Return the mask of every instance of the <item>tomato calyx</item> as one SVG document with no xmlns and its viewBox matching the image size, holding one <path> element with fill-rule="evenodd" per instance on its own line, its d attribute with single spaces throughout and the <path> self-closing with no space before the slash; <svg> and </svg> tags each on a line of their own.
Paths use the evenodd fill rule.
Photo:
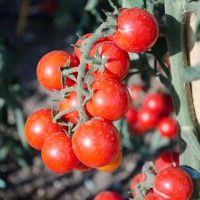
<svg viewBox="0 0 200 200">
<path fill-rule="evenodd" d="M 134 198 L 134 200 L 139 200 L 143 199 L 152 188 L 153 183 L 156 175 L 155 168 L 153 162 L 147 162 L 143 165 L 142 170 L 142 172 L 135 176 L 132 181 L 131 185 L 132 189 L 131 192 Z"/>
</svg>

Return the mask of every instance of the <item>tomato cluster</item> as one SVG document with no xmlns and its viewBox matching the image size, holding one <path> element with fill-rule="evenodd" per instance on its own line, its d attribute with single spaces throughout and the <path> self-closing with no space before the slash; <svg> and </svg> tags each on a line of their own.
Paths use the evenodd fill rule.
<svg viewBox="0 0 200 200">
<path fill-rule="evenodd" d="M 134 176 L 130 184 L 130 188 L 132 192 L 132 197 L 138 197 L 139 193 L 142 193 L 144 196 L 143 200 L 163 200 L 167 199 L 172 200 L 187 200 L 191 197 L 193 190 L 193 183 L 191 178 L 188 173 L 183 170 L 183 169 L 179 167 L 179 158 L 177 152 L 164 152 L 154 160 L 154 169 L 151 173 L 155 176 L 152 182 L 152 180 L 148 180 L 148 176 L 145 172 L 141 172 Z M 149 181 L 153 184 L 147 190 L 146 186 Z"/>
<path fill-rule="evenodd" d="M 165 138 L 172 139 L 177 135 L 178 125 L 176 120 L 171 116 L 174 112 L 174 108 L 172 100 L 170 95 L 159 92 L 150 93 L 146 93 L 144 89 L 141 85 L 131 85 L 129 88 L 132 104 L 127 113 L 126 114 L 126 118 L 129 125 L 130 132 L 134 135 L 142 135 L 146 132 L 153 129 L 156 129 L 161 136 Z"/>
</svg>

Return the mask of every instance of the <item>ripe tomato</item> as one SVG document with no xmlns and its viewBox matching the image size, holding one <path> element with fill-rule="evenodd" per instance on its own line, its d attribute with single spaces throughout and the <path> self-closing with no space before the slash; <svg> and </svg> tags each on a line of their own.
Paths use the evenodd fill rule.
<svg viewBox="0 0 200 200">
<path fill-rule="evenodd" d="M 175 111 L 174 105 L 173 102 L 171 95 L 165 94 L 164 96 L 166 104 L 165 109 L 165 113 L 168 114 L 169 114 Z"/>
<path fill-rule="evenodd" d="M 38 80 L 42 86 L 46 88 L 47 90 L 52 91 L 57 90 L 61 90 L 62 86 L 61 81 L 61 76 L 60 67 L 64 67 L 68 59 L 70 58 L 70 67 L 73 67 L 78 66 L 79 62 L 74 56 L 64 51 L 60 50 L 55 50 L 44 55 L 40 60 L 37 66 L 37 76 Z"/>
<path fill-rule="evenodd" d="M 68 172 L 72 170 L 78 165 L 79 161 L 74 152 L 72 148 L 72 142 L 64 132 L 57 132 L 48 137 L 46 141 L 44 143 L 42 147 L 41 156 L 42 156 L 42 160 L 47 167 L 53 171 L 57 173 L 64 173 Z"/>
<path fill-rule="evenodd" d="M 92 57 L 96 57 L 96 51 L 98 50 L 101 57 L 105 59 L 106 58 L 108 59 L 106 64 L 105 65 L 105 70 L 103 73 L 99 70 L 97 70 L 91 74 L 96 78 L 105 77 L 109 77 L 114 78 L 118 80 L 122 80 L 127 74 L 129 70 L 130 66 L 130 59 L 128 53 L 117 46 L 114 42 L 110 41 L 106 41 L 93 46 L 92 50 L 91 48 L 90 56 Z M 89 69 L 93 68 L 93 65 L 88 65 Z"/>
<path fill-rule="evenodd" d="M 94 168 L 102 167 L 103 166 L 107 165 L 116 159 L 120 149 L 120 137 L 118 132 L 114 125 L 111 122 L 103 120 L 99 120 L 95 119 L 97 120 L 90 120 L 81 124 L 75 131 L 72 138 L 72 143 L 74 151 L 76 155 L 81 162 L 87 166 Z"/>
<path fill-rule="evenodd" d="M 158 172 L 158 173 L 155 178 L 154 182 L 153 191 L 156 197 L 160 200 L 186 200 L 190 199 L 191 196 L 193 191 L 193 183 L 191 177 L 182 169 L 178 167 L 168 167 Z"/>
<path fill-rule="evenodd" d="M 165 152 L 161 154 L 161 155 L 156 158 L 155 162 L 155 166 L 157 170 L 158 171 L 159 171 L 165 168 L 170 167 L 178 167 L 179 165 L 179 154 L 177 152 L 173 152 L 167 151 L 169 152 Z"/>
<path fill-rule="evenodd" d="M 118 193 L 111 191 L 104 191 L 99 193 L 95 196 L 94 200 L 123 200 L 123 199 Z"/>
<path fill-rule="evenodd" d="M 158 124 L 157 127 L 158 130 L 161 136 L 171 139 L 175 137 L 177 134 L 178 129 L 178 125 L 176 120 L 170 117 L 166 116 L 162 118 L 161 119 Z"/>
<path fill-rule="evenodd" d="M 163 95 L 160 93 L 152 93 L 154 94 L 150 94 L 146 96 L 144 100 L 143 107 L 150 110 L 150 111 L 160 115 L 165 112 L 166 106 L 165 108 L 166 104 L 165 99 L 164 95 Z"/>
<path fill-rule="evenodd" d="M 91 115 L 95 117 L 99 117 L 113 121 L 121 118 L 125 115 L 128 110 L 130 106 L 130 96 L 128 91 L 126 87 L 120 82 L 112 78 L 99 78 L 94 81 L 91 86 L 94 93 L 91 99 L 91 100 L 86 103 L 86 107 L 88 111 Z"/>
<path fill-rule="evenodd" d="M 157 199 L 155 195 L 153 193 L 149 193 L 142 199 L 145 200 L 160 200 L 158 199 Z"/>
<path fill-rule="evenodd" d="M 140 136 L 144 134 L 146 130 L 144 126 L 143 128 L 138 122 L 137 120 L 135 123 L 129 124 L 129 129 L 131 134 L 135 136 L 135 135 Z"/>
<path fill-rule="evenodd" d="M 126 116 L 126 119 L 129 124 L 133 124 L 133 123 L 137 122 L 137 111 L 132 105 L 127 112 L 125 116 Z"/>
<path fill-rule="evenodd" d="M 82 171 L 88 171 L 92 169 L 92 168 L 85 165 L 81 162 L 77 163 L 79 164 L 73 169 L 75 170 L 84 172 Z"/>
<path fill-rule="evenodd" d="M 135 84 L 133 85 L 132 85 L 129 87 L 128 88 L 130 95 L 132 101 L 134 105 L 138 105 L 139 104 L 143 101 L 144 91 L 144 87 L 141 85 Z"/>
<path fill-rule="evenodd" d="M 82 53 L 80 49 L 75 47 L 74 49 L 74 53 L 79 60 L 80 60 L 81 55 Z M 102 42 L 107 41 L 109 40 L 105 37 L 101 37 L 101 38 L 97 40 L 94 44 L 95 45 Z M 85 39 L 86 39 L 92 36 L 94 34 L 92 33 L 88 33 L 82 36 L 84 40 Z M 81 46 L 82 45 L 82 41 L 83 40 L 79 39 L 78 40 L 76 43 L 77 46 Z"/>
<path fill-rule="evenodd" d="M 27 120 L 25 124 L 24 130 L 26 139 L 29 144 L 30 145 L 34 148 L 40 150 L 42 149 L 42 146 L 45 140 L 52 134 L 56 132 L 64 130 L 63 129 L 63 127 L 58 124 L 52 122 L 51 109 L 45 108 L 47 109 L 42 109 L 38 110 L 30 115 Z"/>
<path fill-rule="evenodd" d="M 148 109 L 142 107 L 142 108 L 138 110 L 138 126 L 142 128 L 143 131 L 145 131 L 155 128 L 159 120 L 159 116 L 156 113 L 152 112 Z"/>
<path fill-rule="evenodd" d="M 147 50 L 153 46 L 156 41 L 158 37 L 159 30 L 157 22 L 153 15 L 152 15 L 148 12 L 140 8 L 131 8 L 129 9 L 124 9 L 122 13 L 121 11 L 118 17 L 118 26 L 117 30 L 113 36 L 113 41 L 121 48 L 126 51 L 130 52 L 134 52 L 138 53 L 143 52 Z"/>
<path fill-rule="evenodd" d="M 108 164 L 108 165 L 98 168 L 98 170 L 105 172 L 112 172 L 116 170 L 120 165 L 122 161 L 122 153 L 120 150 L 115 160 Z"/>
<path fill-rule="evenodd" d="M 138 185 L 142 182 L 146 181 L 146 177 L 147 178 L 145 173 L 138 173 L 137 175 L 132 178 L 134 179 L 132 179 L 130 184 L 130 188 L 133 192 L 132 191 L 132 196 L 135 197 L 137 197 L 137 192 L 133 191 L 134 190 L 136 189 L 137 185 Z"/>
</svg>

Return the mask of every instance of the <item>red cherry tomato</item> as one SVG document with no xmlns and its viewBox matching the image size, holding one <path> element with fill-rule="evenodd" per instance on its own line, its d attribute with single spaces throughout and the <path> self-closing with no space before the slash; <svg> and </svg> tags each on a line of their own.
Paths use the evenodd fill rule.
<svg viewBox="0 0 200 200">
<path fill-rule="evenodd" d="M 116 158 L 116 159 L 107 165 L 99 168 L 97 169 L 103 172 L 112 172 L 116 170 L 120 165 L 122 161 L 122 153 L 120 150 Z"/>
<path fill-rule="evenodd" d="M 158 132 L 159 132 L 161 136 L 171 139 L 175 137 L 177 134 L 178 129 L 178 125 L 176 120 L 170 117 L 166 116 L 162 118 L 161 119 L 158 124 L 157 126 Z"/>
<path fill-rule="evenodd" d="M 135 135 L 140 136 L 144 134 L 146 130 L 146 128 L 141 126 L 138 122 L 137 120 L 135 123 L 129 124 L 129 129 L 131 133 L 131 134 L 135 136 Z"/>
<path fill-rule="evenodd" d="M 132 178 L 134 179 L 132 179 L 130 184 L 130 188 L 133 192 L 132 191 L 132 196 L 135 197 L 137 197 L 138 194 L 136 194 L 138 193 L 132 190 L 135 190 L 137 186 L 137 185 L 141 183 L 142 182 L 146 181 L 146 177 L 147 178 L 145 173 L 138 173 L 137 175 Z"/>
<path fill-rule="evenodd" d="M 148 12 L 140 8 L 132 8 L 128 9 L 124 9 L 122 13 L 121 11 L 118 17 L 118 26 L 117 30 L 113 36 L 113 39 L 116 44 L 121 48 L 126 51 L 131 52 L 137 52 L 137 53 L 146 51 L 147 50 L 153 46 L 156 41 L 157 40 L 159 31 L 157 22 L 153 15 L 152 15 Z"/>
<path fill-rule="evenodd" d="M 26 121 L 24 130 L 26 139 L 29 144 L 30 145 L 34 148 L 40 150 L 42 149 L 42 146 L 45 140 L 52 134 L 56 132 L 64 130 L 63 129 L 63 127 L 58 124 L 52 122 L 51 109 L 45 108 L 47 109 L 42 109 L 38 110 L 30 115 Z"/>
<path fill-rule="evenodd" d="M 70 58 L 70 66 L 73 67 L 78 66 L 79 62 L 75 57 L 68 53 L 64 51 L 60 50 L 55 50 L 44 55 L 40 60 L 37 66 L 37 76 L 38 80 L 43 87 L 50 91 L 59 90 L 61 90 L 62 86 L 61 77 L 60 67 L 64 67 L 68 59 Z"/>
<path fill-rule="evenodd" d="M 143 102 L 144 91 L 144 87 L 141 85 L 133 84 L 135 85 L 132 85 L 128 88 L 132 102 L 134 103 L 132 104 L 137 104 L 141 103 L 142 100 Z"/>
<path fill-rule="evenodd" d="M 156 197 L 160 200 L 189 200 L 192 194 L 193 190 L 193 183 L 191 177 L 182 169 L 178 167 L 168 167 L 158 172 L 158 173 L 155 178 L 154 182 L 153 191 Z"/>
<path fill-rule="evenodd" d="M 178 167 L 179 165 L 179 154 L 176 152 L 165 152 L 163 153 L 159 156 L 156 158 L 155 162 L 155 166 L 157 170 L 158 171 L 159 171 L 165 168 L 170 167 Z"/>
<path fill-rule="evenodd" d="M 86 107 L 88 111 L 92 116 L 96 117 L 100 117 L 112 121 L 117 120 L 121 118 L 125 115 L 128 110 L 130 106 L 130 96 L 128 91 L 126 87 L 120 82 L 112 78 L 99 78 L 94 81 L 91 86 L 94 93 L 90 101 L 87 102 Z"/>
<path fill-rule="evenodd" d="M 74 49 L 74 53 L 79 60 L 80 60 L 81 55 L 82 53 L 80 49 L 75 47 Z M 107 41 L 109 40 L 105 37 L 101 37 L 101 38 L 97 40 L 94 44 L 95 45 L 102 42 Z M 94 34 L 92 33 L 88 33 L 82 36 L 84 40 L 85 39 L 86 39 L 92 36 Z M 77 46 L 81 46 L 82 45 L 82 41 L 83 40 L 79 39 L 78 40 L 76 43 Z"/>
<path fill-rule="evenodd" d="M 95 196 L 94 200 L 123 200 L 123 199 L 118 193 L 111 191 L 104 191 L 99 193 Z"/>
<path fill-rule="evenodd" d="M 153 112 L 152 112 L 148 109 L 142 107 L 142 108 L 138 110 L 138 126 L 142 128 L 143 131 L 145 131 L 155 128 L 159 120 L 159 116 Z"/>
<path fill-rule="evenodd" d="M 143 107 L 150 110 L 150 111 L 160 115 L 165 112 L 166 106 L 165 108 L 166 104 L 165 99 L 163 94 L 159 93 L 152 93 L 154 94 L 150 94 L 146 96 L 144 100 Z"/>
<path fill-rule="evenodd" d="M 91 120 L 81 124 L 75 131 L 72 138 L 72 143 L 74 151 L 76 155 L 81 162 L 87 166 L 94 168 L 96 168 L 104 166 L 110 163 L 115 160 L 120 150 L 120 137 L 118 132 L 114 125 L 113 126 L 111 122 L 103 120 Z"/>
<path fill-rule="evenodd" d="M 150 193 L 146 195 L 143 199 L 144 200 L 160 200 L 158 199 L 157 199 L 155 195 L 152 193 Z"/>
<path fill-rule="evenodd" d="M 114 78 L 118 80 L 122 80 L 127 74 L 129 70 L 130 66 L 130 59 L 128 53 L 117 46 L 114 42 L 110 41 L 106 41 L 93 46 L 92 50 L 91 48 L 90 56 L 92 57 L 96 57 L 96 51 L 98 50 L 101 57 L 105 59 L 106 58 L 108 59 L 105 65 L 105 70 L 103 73 L 99 70 L 96 71 L 91 74 L 96 78 L 105 77 L 109 77 Z M 88 65 L 89 69 L 93 69 L 93 65 Z"/>
<path fill-rule="evenodd" d="M 92 169 L 92 168 L 85 165 L 81 162 L 77 163 L 79 164 L 73 169 L 75 170 L 85 172 L 83 171 L 88 171 Z"/>
<path fill-rule="evenodd" d="M 78 165 L 79 161 L 74 152 L 72 148 L 72 144 L 71 139 L 69 139 L 65 132 L 57 132 L 48 137 L 46 141 L 44 142 L 41 153 L 42 159 L 42 160 L 47 167 L 53 171 L 57 173 L 64 173 L 68 172 L 72 170 Z"/>
<path fill-rule="evenodd" d="M 137 122 L 137 111 L 132 105 L 127 112 L 125 116 L 126 116 L 126 119 L 129 124 L 133 124 L 133 123 Z"/>
</svg>

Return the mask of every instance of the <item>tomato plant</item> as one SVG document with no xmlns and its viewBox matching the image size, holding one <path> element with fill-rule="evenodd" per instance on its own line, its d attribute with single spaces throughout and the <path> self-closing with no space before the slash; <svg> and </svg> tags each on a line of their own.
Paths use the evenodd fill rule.
<svg viewBox="0 0 200 200">
<path fill-rule="evenodd" d="M 142 9 L 138 8 L 131 8 L 129 9 L 123 9 L 123 12 L 120 13 L 117 20 L 118 26 L 117 30 L 113 36 L 113 41 L 121 48 L 126 51 L 131 52 L 137 52 L 137 53 L 146 51 L 147 50 L 153 46 L 158 37 L 159 30 L 157 22 L 153 15 L 152 15 L 148 12 Z"/>
<path fill-rule="evenodd" d="M 191 177 L 182 169 L 178 167 L 168 167 L 158 172 L 158 173 L 155 178 L 154 182 L 153 191 L 156 197 L 157 198 L 161 200 L 169 199 L 178 200 L 186 200 L 190 199 L 191 196 L 193 191 L 193 183 Z"/>
<path fill-rule="evenodd" d="M 42 159 L 42 160 L 47 167 L 53 171 L 57 173 L 64 173 L 68 172 L 72 170 L 78 165 L 79 161 L 74 152 L 72 148 L 72 142 L 64 132 L 56 132 L 47 138 L 42 147 L 41 153 Z"/>
<path fill-rule="evenodd" d="M 154 194 L 152 193 L 150 193 L 146 195 L 143 199 L 144 200 L 158 200 Z"/>
<path fill-rule="evenodd" d="M 24 130 L 26 139 L 29 144 L 30 145 L 36 149 L 41 150 L 42 148 L 42 146 L 46 139 L 51 135 L 56 132 L 62 131 L 64 128 L 58 124 L 57 123 L 53 123 L 53 121 L 51 113 L 51 109 L 45 108 L 47 109 L 41 109 L 36 111 L 29 116 L 25 124 Z"/>
<path fill-rule="evenodd" d="M 96 117 L 100 117 L 109 120 L 113 120 L 111 121 L 117 120 L 121 118 L 125 115 L 128 110 L 130 106 L 130 96 L 126 87 L 120 82 L 112 78 L 99 78 L 94 81 L 91 86 L 94 94 L 93 95 L 91 99 L 86 105 L 86 107 L 88 111 L 92 116 Z"/>
<path fill-rule="evenodd" d="M 109 164 L 110 163 L 115 160 L 120 150 L 120 137 L 118 132 L 114 125 L 111 124 L 111 122 L 103 120 L 90 120 L 86 122 L 81 124 L 76 130 L 73 135 L 72 139 L 72 143 L 74 151 L 76 155 L 81 162 L 87 166 L 95 168 L 102 167 Z"/>
</svg>

